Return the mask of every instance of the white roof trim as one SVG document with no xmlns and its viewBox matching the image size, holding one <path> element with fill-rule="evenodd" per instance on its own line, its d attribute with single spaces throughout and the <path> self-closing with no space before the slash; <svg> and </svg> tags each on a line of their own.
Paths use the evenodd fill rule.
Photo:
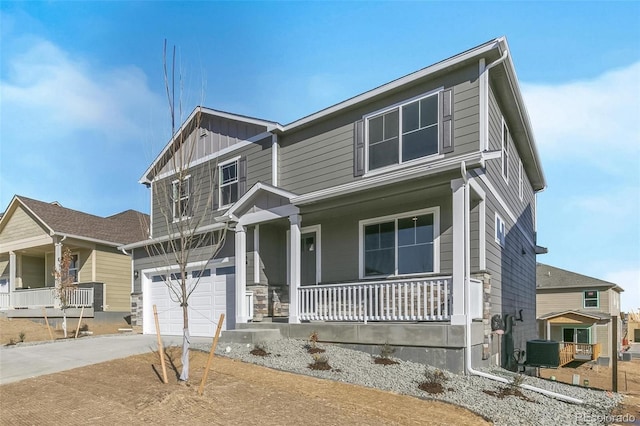
<svg viewBox="0 0 640 426">
<path fill-rule="evenodd" d="M 282 128 L 285 132 L 304 125 L 328 115 L 332 114 L 349 107 L 368 100 L 386 92 L 397 88 L 427 76 L 473 58 L 477 56 L 482 55 L 496 48 L 505 39 L 502 37 L 488 42 L 470 50 L 405 76 L 339 103 L 286 125 Z"/>
<path fill-rule="evenodd" d="M 334 197 L 351 194 L 351 193 L 376 187 L 383 185 L 401 182 L 420 177 L 432 175 L 451 170 L 458 170 L 460 167 L 460 162 L 464 161 L 470 169 L 476 166 L 482 166 L 483 162 L 483 155 L 480 151 L 468 154 L 453 157 L 434 163 L 427 163 L 412 167 L 403 168 L 386 174 L 382 174 L 363 178 L 357 181 L 309 193 L 295 197 L 291 200 L 294 205 L 303 205 L 312 203 Z"/>
<path fill-rule="evenodd" d="M 143 247 L 149 245 L 168 241 L 179 237 L 178 232 L 173 234 L 167 235 L 157 238 L 152 238 L 132 243 L 126 245 L 122 245 L 118 246 L 118 250 L 126 250 Z M 213 224 L 204 226 L 196 229 L 193 233 L 195 235 L 203 233 L 222 229 L 227 226 L 225 222 L 218 222 Z"/>
<path fill-rule="evenodd" d="M 26 210 L 32 215 L 48 230 L 50 235 L 53 235 L 55 231 L 43 220 L 36 214 L 21 200 L 19 196 L 15 195 L 14 196 L 8 207 L 5 212 L 0 219 L 0 230 L 2 230 L 4 226 L 7 226 L 4 222 L 9 220 L 8 217 L 13 215 L 13 211 L 10 215 L 9 213 L 14 203 L 18 203 Z"/>
<path fill-rule="evenodd" d="M 564 315 L 569 313 L 578 315 L 598 320 L 603 320 L 604 318 L 597 316 L 592 315 L 575 310 L 567 310 L 562 312 L 554 313 L 549 313 L 541 316 L 536 319 L 549 319 Z"/>
<path fill-rule="evenodd" d="M 287 199 L 290 203 L 292 201 L 290 200 L 298 195 L 280 188 L 259 182 L 254 185 L 227 211 L 225 215 L 230 217 L 235 216 L 235 212 L 246 204 L 258 191 L 262 191 L 269 192 Z"/>
</svg>

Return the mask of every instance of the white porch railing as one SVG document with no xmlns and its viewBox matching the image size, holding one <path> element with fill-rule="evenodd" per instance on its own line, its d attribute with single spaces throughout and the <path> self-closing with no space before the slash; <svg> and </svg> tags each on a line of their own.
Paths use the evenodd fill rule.
<svg viewBox="0 0 640 426">
<path fill-rule="evenodd" d="M 307 286 L 299 288 L 299 319 L 304 320 L 341 321 L 410 321 L 445 321 L 450 319 L 451 309 L 451 277 L 408 279 Z"/>
<path fill-rule="evenodd" d="M 254 306 L 254 293 L 251 291 L 247 291 L 245 294 L 246 297 L 247 315 L 248 320 L 253 320 Z"/>
<path fill-rule="evenodd" d="M 34 289 L 16 290 L 9 294 L 2 294 L 7 297 L 0 297 L 0 307 L 5 309 L 10 308 L 18 309 L 48 307 L 54 307 L 55 303 L 55 293 L 52 287 Z M 67 289 L 67 295 L 68 305 L 75 308 L 84 307 L 92 307 L 93 303 L 94 293 L 93 288 L 77 288 L 73 289 Z"/>
</svg>

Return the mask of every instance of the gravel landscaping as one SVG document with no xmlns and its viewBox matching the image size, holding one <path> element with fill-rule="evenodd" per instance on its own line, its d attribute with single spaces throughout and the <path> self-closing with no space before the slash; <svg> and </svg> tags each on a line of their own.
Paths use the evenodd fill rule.
<svg viewBox="0 0 640 426">
<path fill-rule="evenodd" d="M 419 385 L 425 381 L 425 371 L 433 373 L 434 369 L 427 368 L 422 364 L 398 360 L 398 364 L 384 365 L 376 364 L 369 354 L 328 344 L 319 344 L 326 352 L 314 355 L 319 358 L 325 356 L 331 370 L 315 370 L 308 367 L 315 359 L 304 347 L 309 343 L 302 340 L 284 339 L 260 345 L 269 355 L 263 356 L 249 354 L 256 347 L 245 344 L 219 344 L 215 354 L 272 368 L 326 379 L 355 384 L 422 398 L 431 398 L 456 404 L 469 409 L 500 425 L 555 425 L 606 424 L 610 422 L 609 414 L 622 399 L 622 395 L 578 387 L 526 376 L 524 383 L 584 400 L 585 405 L 577 405 L 564 402 L 521 388 L 521 396 L 499 394 L 507 385 L 476 376 L 464 376 L 444 372 L 445 379 L 442 383 L 443 393 L 433 394 L 420 390 Z M 515 375 L 510 372 L 494 368 L 491 373 L 509 378 Z M 208 351 L 209 347 L 197 347 L 193 348 Z"/>
</svg>

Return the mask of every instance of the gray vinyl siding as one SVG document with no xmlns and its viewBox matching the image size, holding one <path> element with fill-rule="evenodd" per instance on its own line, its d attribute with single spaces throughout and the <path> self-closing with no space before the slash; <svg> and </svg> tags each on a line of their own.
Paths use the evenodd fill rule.
<svg viewBox="0 0 640 426">
<path fill-rule="evenodd" d="M 213 175 L 218 180 L 217 166 L 225 161 L 239 156 L 247 159 L 247 190 L 257 182 L 272 183 L 271 154 L 271 138 L 268 137 L 215 159 L 196 165 L 189 170 L 193 216 L 197 218 L 206 215 L 205 219 L 200 222 L 200 227 L 214 223 L 214 218 L 220 215 L 223 211 L 212 211 L 213 200 L 209 195 L 214 189 Z M 176 176 L 170 176 L 153 183 L 152 188 L 153 195 L 152 218 L 152 237 L 157 238 L 167 234 L 167 214 L 169 222 L 172 222 L 171 183 Z"/>
<path fill-rule="evenodd" d="M 294 193 L 302 194 L 349 183 L 363 178 L 353 176 L 354 140 L 354 123 L 364 116 L 379 110 L 440 88 L 453 87 L 454 117 L 454 151 L 444 155 L 450 157 L 479 150 L 479 92 L 477 67 L 470 66 L 460 70 L 419 82 L 410 87 L 392 92 L 365 104 L 356 106 L 349 110 L 342 110 L 339 115 L 332 116 L 296 131 L 290 132 L 280 138 L 279 162 L 280 186 Z"/>
<path fill-rule="evenodd" d="M 436 207 L 440 207 L 440 272 L 436 275 L 450 275 L 452 271 L 452 201 L 450 196 L 445 195 L 429 196 L 428 193 L 416 191 L 410 194 L 392 195 L 384 198 L 384 203 L 377 199 L 360 202 L 348 206 L 332 208 L 330 214 L 326 212 L 303 214 L 303 226 L 321 225 L 322 254 L 321 252 L 322 283 L 332 283 L 354 281 L 359 280 L 359 221 L 363 220 Z"/>
</svg>

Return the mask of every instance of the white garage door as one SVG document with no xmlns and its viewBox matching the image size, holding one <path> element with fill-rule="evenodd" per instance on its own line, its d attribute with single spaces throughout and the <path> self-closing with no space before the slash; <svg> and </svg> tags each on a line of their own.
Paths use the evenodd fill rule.
<svg viewBox="0 0 640 426">
<path fill-rule="evenodd" d="M 232 267 L 224 268 L 211 268 L 192 270 L 187 271 L 187 286 L 189 290 L 195 288 L 189 298 L 189 328 L 191 336 L 213 337 L 221 313 L 226 313 L 226 293 L 227 283 L 234 281 L 234 271 Z M 143 327 L 145 334 L 152 334 L 156 332 L 153 314 L 153 304 L 157 308 L 161 334 L 172 335 L 182 335 L 183 323 L 183 315 L 182 308 L 171 293 L 165 281 L 169 278 L 179 288 L 178 281 L 179 275 L 175 273 L 151 273 L 145 275 L 146 287 L 143 299 L 145 308 Z M 226 329 L 224 323 L 222 330 Z"/>
</svg>

